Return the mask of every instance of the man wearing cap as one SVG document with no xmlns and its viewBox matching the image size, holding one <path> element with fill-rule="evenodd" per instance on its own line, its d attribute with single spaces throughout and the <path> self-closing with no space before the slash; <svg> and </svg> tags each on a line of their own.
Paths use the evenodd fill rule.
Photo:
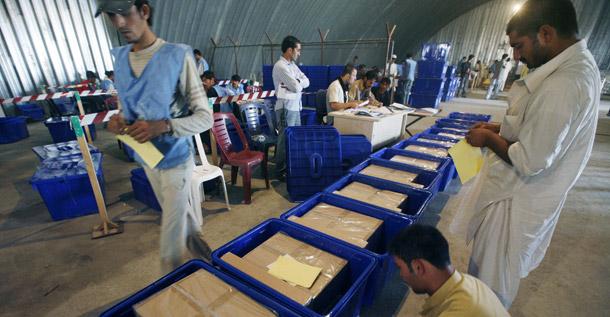
<svg viewBox="0 0 610 317">
<path fill-rule="evenodd" d="M 203 238 L 202 232 L 191 207 L 190 187 L 194 164 L 191 136 L 209 129 L 213 123 L 213 116 L 200 80 L 191 48 L 187 45 L 168 43 L 154 35 L 151 30 L 153 11 L 147 0 L 100 1 L 96 16 L 105 11 L 111 22 L 129 44 L 112 50 L 114 56 L 115 82 L 124 111 L 122 116 L 116 115 L 110 118 L 107 129 L 117 134 L 128 134 L 140 143 L 151 142 L 165 157 L 152 169 L 136 152 L 135 160 L 142 164 L 163 211 L 161 223 L 160 244 L 161 269 L 168 273 L 189 258 L 188 250 L 191 256 L 209 259 L 210 250 Z"/>
</svg>

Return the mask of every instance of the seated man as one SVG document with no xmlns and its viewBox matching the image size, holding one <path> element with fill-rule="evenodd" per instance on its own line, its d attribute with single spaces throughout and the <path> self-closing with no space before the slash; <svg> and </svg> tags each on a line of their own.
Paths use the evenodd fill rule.
<svg viewBox="0 0 610 317">
<path fill-rule="evenodd" d="M 245 94 L 243 86 L 240 82 L 241 82 L 241 77 L 236 74 L 231 77 L 230 84 L 225 87 L 227 91 L 229 96 Z M 236 118 L 241 119 L 240 108 L 241 104 L 247 103 L 247 101 L 238 101 L 232 103 L 232 111 Z"/>
<path fill-rule="evenodd" d="M 386 107 L 390 105 L 390 100 L 391 98 L 389 89 L 391 81 L 388 77 L 384 77 L 380 82 L 378 86 L 372 87 L 371 90 L 376 100 L 382 103 Z"/>
<path fill-rule="evenodd" d="M 426 301 L 420 314 L 427 316 L 451 315 L 456 316 L 510 316 L 493 291 L 486 285 L 478 279 L 467 274 L 460 273 L 451 266 L 448 243 L 439 231 L 433 226 L 415 224 L 407 227 L 400 231 L 389 243 L 388 250 L 394 257 L 395 263 L 399 267 L 401 276 L 410 287 L 414 293 L 419 294 L 427 293 L 430 297 Z"/>
<path fill-rule="evenodd" d="M 371 88 L 375 83 L 377 79 L 376 71 L 368 71 L 363 77 L 363 78 L 356 81 L 350 85 L 348 95 L 348 101 L 363 101 L 367 100 L 376 101 L 374 96 L 371 91 Z"/>
<path fill-rule="evenodd" d="M 357 101 L 348 102 L 348 85 L 353 84 L 358 73 L 353 64 L 347 64 L 342 71 L 342 75 L 332 82 L 328 88 L 326 98 L 326 105 L 327 113 L 334 111 L 357 107 L 358 103 Z M 327 116 L 324 118 L 326 125 L 333 125 L 334 118 L 331 116 Z"/>
<path fill-rule="evenodd" d="M 214 86 L 216 85 L 216 83 L 215 76 L 213 72 L 208 70 L 204 72 L 201 76 L 202 83 L 204 87 L 205 92 L 208 98 L 219 97 L 219 95 L 217 91 Z M 218 105 L 214 104 L 214 112 L 219 112 Z"/>
<path fill-rule="evenodd" d="M 244 90 L 243 85 L 239 82 L 241 82 L 241 77 L 236 74 L 231 77 L 230 83 L 227 87 L 227 89 L 229 93 L 229 95 L 239 95 L 244 94 Z"/>
</svg>

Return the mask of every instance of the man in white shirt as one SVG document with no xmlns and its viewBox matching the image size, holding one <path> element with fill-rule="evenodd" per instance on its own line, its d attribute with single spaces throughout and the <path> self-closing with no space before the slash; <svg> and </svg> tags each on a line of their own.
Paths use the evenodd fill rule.
<svg viewBox="0 0 610 317">
<path fill-rule="evenodd" d="M 385 77 L 389 77 L 392 83 L 397 78 L 398 74 L 398 68 L 396 63 L 397 55 L 393 54 L 391 57 L 391 63 L 387 64 L 386 63 L 385 72 Z"/>
<path fill-rule="evenodd" d="M 357 71 L 354 65 L 350 64 L 347 64 L 342 71 L 342 75 L 331 83 L 327 90 L 326 103 L 327 112 L 329 113 L 333 111 L 341 110 L 351 108 L 355 108 L 359 105 L 357 101 L 348 102 L 348 86 L 354 82 L 357 76 Z M 331 116 L 327 116 L 324 118 L 326 125 L 333 125 L 334 118 Z"/>
<path fill-rule="evenodd" d="M 275 156 L 276 172 L 279 179 L 284 179 L 286 154 L 285 153 L 285 140 L 284 131 L 287 126 L 300 126 L 300 111 L 302 108 L 301 98 L 303 90 L 309 86 L 309 80 L 301 70 L 297 66 L 296 61 L 300 55 L 301 43 L 295 36 L 288 36 L 283 39 L 281 48 L 283 53 L 274 66 L 272 76 L 274 83 L 277 99 L 275 106 L 275 110 L 277 114 L 279 133 Z"/>
<path fill-rule="evenodd" d="M 502 82 L 502 78 L 506 78 L 503 76 L 508 73 L 507 66 L 507 62 L 508 54 L 503 54 L 501 60 L 496 62 L 495 64 L 493 76 L 490 81 L 490 83 L 485 99 L 490 99 L 496 100 L 501 86 L 503 86 Z M 491 95 L 493 91 L 493 96 Z"/>
<path fill-rule="evenodd" d="M 468 227 L 467 241 L 474 240 L 468 273 L 480 279 L 492 288 L 506 307 L 510 307 L 517 293 L 520 281 L 541 263 L 550 241 L 568 192 L 581 174 L 590 156 L 595 136 L 600 96 L 600 76 L 597 65 L 584 40 L 579 40 L 575 9 L 569 0 L 538 0 L 526 2 L 508 23 L 507 32 L 515 59 L 525 63 L 536 71 L 514 82 L 508 95 L 509 108 L 502 124 L 476 123 L 465 138 L 473 146 L 489 148 L 479 174 L 472 188 L 472 205 L 465 204 L 457 213 L 455 220 L 471 215 Z"/>
</svg>

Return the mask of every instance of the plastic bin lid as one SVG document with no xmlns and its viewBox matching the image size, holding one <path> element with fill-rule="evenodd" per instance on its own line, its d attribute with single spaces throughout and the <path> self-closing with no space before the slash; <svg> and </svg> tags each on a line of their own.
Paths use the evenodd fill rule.
<svg viewBox="0 0 610 317">
<path fill-rule="evenodd" d="M 73 141 L 63 142 L 52 144 L 34 147 L 31 150 L 43 160 L 64 156 L 75 155 L 82 154 L 77 140 L 71 140 Z M 95 153 L 100 152 L 98 148 L 89 144 L 88 145 L 90 153 Z"/>
<path fill-rule="evenodd" d="M 66 122 L 68 122 L 70 121 L 70 117 L 51 117 L 45 121 L 45 124 L 48 123 Z"/>
<path fill-rule="evenodd" d="M 31 183 L 35 183 L 47 180 L 53 180 L 57 178 L 61 178 L 63 179 L 87 174 L 85 163 L 82 155 L 72 155 L 68 156 L 65 156 L 44 160 L 30 180 Z M 102 154 L 100 153 L 91 154 L 94 165 L 96 168 L 96 172 L 100 171 L 102 167 Z"/>
</svg>

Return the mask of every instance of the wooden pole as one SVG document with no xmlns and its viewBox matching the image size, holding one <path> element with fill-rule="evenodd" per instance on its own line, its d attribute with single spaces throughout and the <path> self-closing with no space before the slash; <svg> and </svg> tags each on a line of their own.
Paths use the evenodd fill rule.
<svg viewBox="0 0 610 317">
<path fill-rule="evenodd" d="M 78 91 L 76 91 L 74 92 L 78 107 L 80 115 L 82 116 L 86 115 L 85 114 L 81 99 L 79 94 Z M 89 144 L 93 144 L 93 141 L 90 133 L 89 126 L 85 126 L 85 131 Z"/>
<path fill-rule="evenodd" d="M 229 36 L 231 35 L 227 35 L 228 38 L 233 45 L 234 47 L 235 64 L 236 72 L 234 73 L 239 74 L 238 67 L 238 63 L 237 48 L 237 44 L 241 41 L 242 37 L 241 34 L 238 38 L 237 41 L 233 41 L 233 39 Z"/>
<path fill-rule="evenodd" d="M 278 33 L 276 33 L 272 40 L 267 32 L 265 32 L 266 38 L 267 36 L 269 43 L 270 41 L 271 55 L 271 64 L 269 65 L 274 65 L 274 57 L 273 48 L 273 44 L 276 39 L 278 35 Z"/>
<path fill-rule="evenodd" d="M 396 28 L 396 26 L 395 24 L 390 32 L 388 21 L 387 23 L 386 21 L 387 40 L 387 44 L 385 58 L 384 69 L 382 75 L 382 77 L 385 77 L 386 73 L 386 68 L 389 68 L 388 61 L 388 55 L 390 51 L 390 48 L 391 38 Z"/>
<path fill-rule="evenodd" d="M 215 53 L 217 48 L 224 40 L 224 38 L 217 42 L 212 38 L 210 38 L 211 41 L 213 45 L 213 49 L 211 61 L 211 70 L 214 71 L 214 61 Z"/>
<path fill-rule="evenodd" d="M 80 124 L 79 118 L 73 115 L 70 119 L 76 135 L 86 168 L 89 179 L 91 184 L 101 220 L 101 224 L 97 225 L 92 228 L 92 238 L 94 239 L 124 232 L 121 224 L 116 224 L 110 221 L 109 221 L 105 204 L 100 185 L 96 173 L 92 158 Z"/>
<path fill-rule="evenodd" d="M 324 55 L 325 41 L 327 37 L 330 30 L 328 28 L 327 30 L 324 36 L 323 36 L 320 28 L 318 28 L 318 29 L 322 44 L 321 45 L 321 65 L 324 65 Z"/>
</svg>

